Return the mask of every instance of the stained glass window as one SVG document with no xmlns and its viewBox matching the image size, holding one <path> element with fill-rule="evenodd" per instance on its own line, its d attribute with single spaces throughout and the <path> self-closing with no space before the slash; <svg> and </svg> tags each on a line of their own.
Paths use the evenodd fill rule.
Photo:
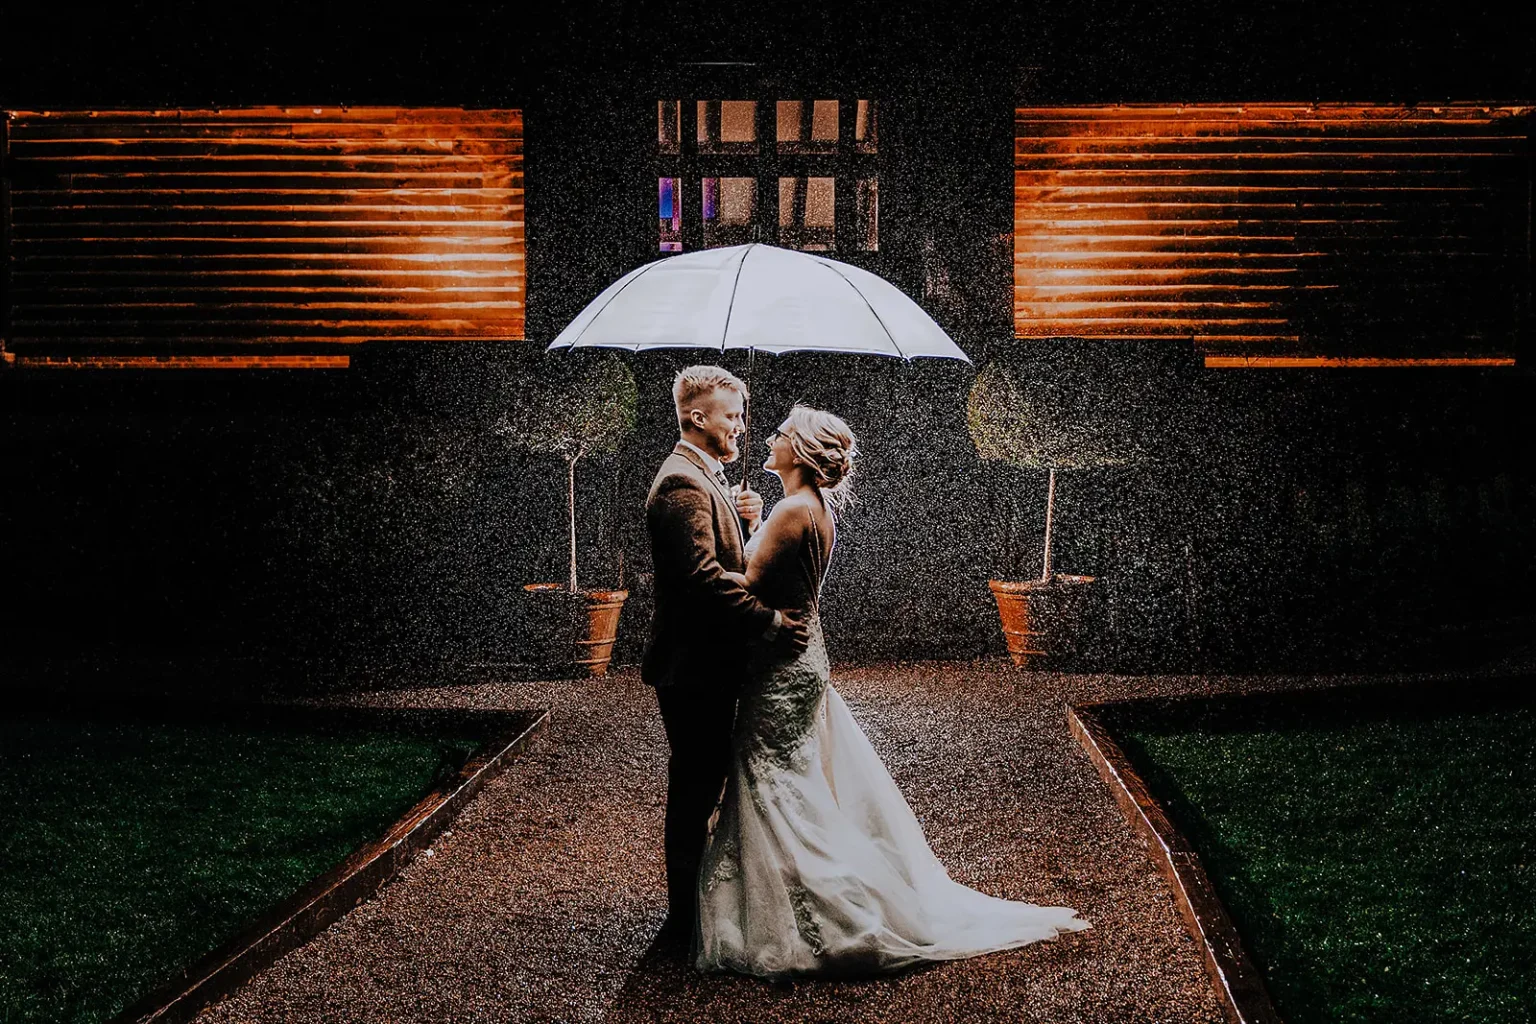
<svg viewBox="0 0 1536 1024">
<path fill-rule="evenodd" d="M 681 179 L 673 177 L 663 177 L 659 179 L 659 200 L 660 252 L 679 252 L 683 250 L 682 233 L 682 217 L 680 189 Z"/>
</svg>

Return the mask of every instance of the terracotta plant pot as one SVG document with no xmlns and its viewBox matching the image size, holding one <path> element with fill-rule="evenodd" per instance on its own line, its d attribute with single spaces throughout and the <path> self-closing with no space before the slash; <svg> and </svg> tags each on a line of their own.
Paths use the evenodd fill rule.
<svg viewBox="0 0 1536 1024">
<path fill-rule="evenodd" d="M 1005 581 L 989 579 L 989 586 L 994 595 L 1010 657 L 1016 666 L 1026 668 L 1059 667 L 1070 655 L 1075 654 L 1081 637 L 1089 589 L 1095 577 L 1077 575 L 1057 574 L 1049 580 Z"/>
<path fill-rule="evenodd" d="M 578 675 L 597 677 L 605 675 L 610 662 L 622 606 L 628 595 L 628 590 L 595 590 L 572 593 L 562 583 L 525 584 L 524 589 L 535 599 L 531 619 L 530 654 L 533 662 L 541 668 L 561 676 Z"/>
</svg>

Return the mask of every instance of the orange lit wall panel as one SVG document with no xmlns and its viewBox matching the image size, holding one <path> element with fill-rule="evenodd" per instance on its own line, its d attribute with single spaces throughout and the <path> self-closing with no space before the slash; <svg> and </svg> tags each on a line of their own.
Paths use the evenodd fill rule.
<svg viewBox="0 0 1536 1024">
<path fill-rule="evenodd" d="M 1436 107 L 1247 104 L 1229 105 L 1020 108 L 1016 111 L 1014 279 L 1016 335 L 1023 337 L 1156 338 L 1193 341 L 1213 365 L 1509 364 L 1531 321 L 1530 108 L 1459 105 Z"/>
<path fill-rule="evenodd" d="M 20 360 L 130 359 L 136 354 L 324 351 L 367 340 L 522 339 L 526 295 L 522 117 L 517 110 L 354 108 L 256 108 L 213 111 L 16 112 L 9 115 L 3 173 L 8 186 L 8 350 Z"/>
</svg>

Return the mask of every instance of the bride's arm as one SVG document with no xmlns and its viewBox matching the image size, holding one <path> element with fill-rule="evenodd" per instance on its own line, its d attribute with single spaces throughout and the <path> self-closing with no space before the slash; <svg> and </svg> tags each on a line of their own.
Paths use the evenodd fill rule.
<svg viewBox="0 0 1536 1024">
<path fill-rule="evenodd" d="M 810 523 L 809 513 L 805 506 L 796 502 L 782 501 L 777 504 L 753 540 L 756 545 L 746 568 L 746 586 L 756 592 L 761 581 L 773 572 L 775 564 L 782 559 L 794 557 Z"/>
</svg>

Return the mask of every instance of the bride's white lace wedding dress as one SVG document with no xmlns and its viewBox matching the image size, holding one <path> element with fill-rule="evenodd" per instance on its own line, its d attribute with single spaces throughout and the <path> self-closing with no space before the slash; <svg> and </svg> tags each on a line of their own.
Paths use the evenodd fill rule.
<svg viewBox="0 0 1536 1024">
<path fill-rule="evenodd" d="M 735 759 L 721 814 L 707 846 L 700 874 L 697 966 L 771 977 L 807 973 L 862 973 L 895 969 L 921 961 L 954 959 L 1020 946 L 1091 926 L 1069 908 L 1039 906 L 992 897 L 953 881 L 931 851 L 915 816 L 839 694 L 829 684 L 829 663 L 816 607 L 826 564 L 823 534 L 832 536 L 830 514 L 823 508 L 799 549 L 778 565 L 761 567 L 756 588 L 770 606 L 805 608 L 811 633 L 808 650 L 790 660 L 757 659 L 743 688 L 735 735 Z"/>
</svg>

